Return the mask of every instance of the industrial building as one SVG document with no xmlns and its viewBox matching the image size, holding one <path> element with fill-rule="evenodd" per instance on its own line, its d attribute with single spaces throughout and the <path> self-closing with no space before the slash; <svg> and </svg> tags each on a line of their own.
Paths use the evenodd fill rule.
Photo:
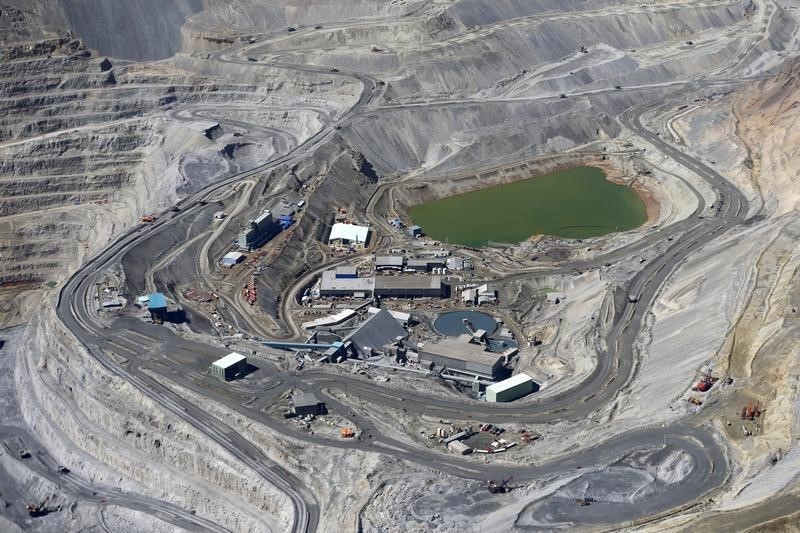
<svg viewBox="0 0 800 533">
<path fill-rule="evenodd" d="M 382 309 L 375 314 L 371 316 L 349 335 L 343 339 L 342 343 L 349 343 L 352 354 L 359 357 L 370 357 L 374 351 L 382 352 L 384 346 L 392 344 L 405 337 L 409 334 L 398 321 L 388 310 Z"/>
<path fill-rule="evenodd" d="M 374 282 L 374 296 L 386 298 L 404 298 L 427 297 L 439 298 L 443 296 L 443 287 L 442 278 L 438 276 L 376 276 Z"/>
<path fill-rule="evenodd" d="M 248 365 L 246 357 L 238 353 L 233 352 L 212 363 L 209 369 L 212 375 L 225 381 L 229 381 L 233 379 L 238 375 L 243 375 L 246 371 Z"/>
<path fill-rule="evenodd" d="M 494 378 L 498 374 L 504 359 L 502 355 L 489 351 L 484 344 L 473 342 L 473 336 L 465 334 L 458 337 L 448 337 L 442 340 L 419 345 L 419 359 L 424 364 L 432 364 L 439 369 L 447 369 Z"/>
<path fill-rule="evenodd" d="M 464 303 L 470 303 L 474 305 L 479 305 L 495 303 L 497 300 L 497 291 L 491 286 L 487 284 L 483 284 L 483 285 L 462 291 L 461 298 Z"/>
<path fill-rule="evenodd" d="M 367 298 L 375 297 L 394 298 L 413 298 L 428 297 L 439 298 L 443 296 L 444 288 L 441 276 L 389 276 L 357 277 L 354 267 L 340 267 L 339 269 L 323 271 L 319 287 L 319 297 L 344 297 Z"/>
<path fill-rule="evenodd" d="M 412 225 L 407 228 L 408 235 L 414 238 L 421 237 L 423 234 L 422 228 L 420 226 L 416 225 Z"/>
<path fill-rule="evenodd" d="M 325 405 L 317 399 L 315 395 L 311 393 L 300 392 L 294 394 L 292 398 L 294 413 L 299 416 L 310 415 L 316 416 L 325 414 Z"/>
<path fill-rule="evenodd" d="M 148 310 L 152 319 L 164 320 L 167 318 L 168 306 L 165 295 L 159 292 L 156 292 L 148 295 Z"/>
<path fill-rule="evenodd" d="M 466 455 L 472 453 L 473 449 L 460 440 L 455 440 L 450 442 L 446 445 L 448 449 L 452 451 L 461 455 Z"/>
<path fill-rule="evenodd" d="M 437 268 L 446 268 L 446 262 L 442 259 L 408 259 L 405 268 L 407 271 L 422 272 L 430 272 Z"/>
<path fill-rule="evenodd" d="M 348 275 L 339 277 L 336 270 L 327 270 L 322 273 L 321 277 L 319 293 L 320 297 L 347 297 L 368 298 L 372 298 L 375 283 L 375 279 L 371 277 L 367 278 L 352 277 Z"/>
<path fill-rule="evenodd" d="M 375 270 L 380 272 L 383 271 L 393 270 L 399 272 L 403 270 L 404 260 L 403 256 L 396 256 L 391 255 L 387 256 L 377 256 L 375 260 Z"/>
<path fill-rule="evenodd" d="M 229 268 L 234 266 L 246 258 L 246 255 L 240 252 L 233 251 L 228 253 L 223 257 L 222 261 L 223 265 Z"/>
<path fill-rule="evenodd" d="M 339 266 L 334 269 L 336 279 L 357 278 L 358 276 L 358 272 L 357 267 L 353 266 Z"/>
<path fill-rule="evenodd" d="M 309 330 L 321 327 L 328 327 L 340 324 L 354 317 L 357 313 L 351 309 L 346 309 L 329 316 L 323 317 L 303 323 L 302 327 Z"/>
<path fill-rule="evenodd" d="M 329 245 L 363 248 L 368 241 L 369 233 L 369 228 L 367 227 L 344 223 L 335 223 L 332 228 L 329 238 Z"/>
<path fill-rule="evenodd" d="M 447 258 L 446 263 L 446 268 L 453 271 L 461 271 L 466 269 L 468 265 L 464 258 L 455 256 Z"/>
<path fill-rule="evenodd" d="M 237 243 L 240 250 L 251 251 L 263 245 L 280 232 L 281 226 L 279 222 L 273 218 L 271 211 L 267 210 L 262 213 L 258 218 L 249 221 L 247 228 L 240 234 Z"/>
<path fill-rule="evenodd" d="M 523 373 L 519 373 L 507 379 L 486 387 L 486 401 L 491 402 L 507 402 L 515 400 L 533 392 L 537 389 L 537 386 L 531 377 Z"/>
</svg>

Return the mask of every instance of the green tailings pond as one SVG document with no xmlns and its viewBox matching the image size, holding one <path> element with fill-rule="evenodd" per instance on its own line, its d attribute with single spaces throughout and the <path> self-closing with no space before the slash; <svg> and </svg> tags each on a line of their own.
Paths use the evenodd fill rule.
<svg viewBox="0 0 800 533">
<path fill-rule="evenodd" d="M 572 169 L 449 197 L 411 207 L 410 214 L 414 224 L 420 225 L 427 236 L 440 241 L 480 248 L 491 242 L 516 244 L 534 235 L 549 235 L 566 238 L 587 238 L 635 228 L 647 221 L 647 208 L 639 195 L 633 188 L 608 181 L 603 171 L 595 167 L 578 167 Z"/>
</svg>

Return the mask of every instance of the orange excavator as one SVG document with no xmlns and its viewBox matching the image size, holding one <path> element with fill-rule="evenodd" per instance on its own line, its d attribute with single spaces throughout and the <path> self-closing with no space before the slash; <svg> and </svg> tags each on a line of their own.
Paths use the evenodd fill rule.
<svg viewBox="0 0 800 533">
<path fill-rule="evenodd" d="M 697 373 L 703 378 L 692 386 L 692 391 L 706 392 L 720 379 L 711 375 L 710 371 L 702 372 L 698 371 Z"/>
</svg>

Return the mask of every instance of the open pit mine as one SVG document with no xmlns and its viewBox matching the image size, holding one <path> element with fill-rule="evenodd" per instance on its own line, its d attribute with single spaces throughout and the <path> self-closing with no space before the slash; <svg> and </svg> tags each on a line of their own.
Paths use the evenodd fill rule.
<svg viewBox="0 0 800 533">
<path fill-rule="evenodd" d="M 795 531 L 800 521 L 800 137 L 800 0 L 0 0 L 0 532 L 174 531 L 268 533 L 555 531 Z"/>
</svg>

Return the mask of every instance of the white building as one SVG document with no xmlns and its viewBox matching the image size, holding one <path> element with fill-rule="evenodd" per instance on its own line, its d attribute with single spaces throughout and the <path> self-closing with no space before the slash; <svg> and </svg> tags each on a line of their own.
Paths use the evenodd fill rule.
<svg viewBox="0 0 800 533">
<path fill-rule="evenodd" d="M 222 261 L 223 265 L 230 268 L 237 264 L 246 258 L 245 254 L 238 252 L 233 251 L 228 253 L 223 257 Z"/>
<path fill-rule="evenodd" d="M 362 249 L 366 244 L 370 231 L 369 227 L 343 223 L 335 223 L 332 228 L 329 239 L 329 245 L 352 246 Z"/>
<path fill-rule="evenodd" d="M 240 375 L 244 374 L 247 368 L 247 360 L 245 356 L 235 352 L 232 352 L 216 361 L 214 361 L 210 367 L 210 374 L 223 380 L 228 381 Z"/>
<path fill-rule="evenodd" d="M 486 402 L 509 402 L 524 396 L 534 391 L 536 387 L 532 378 L 525 373 L 519 373 L 507 379 L 486 387 Z"/>
<path fill-rule="evenodd" d="M 497 292 L 494 288 L 487 284 L 480 285 L 481 286 L 464 290 L 461 294 L 461 300 L 465 303 L 471 303 L 477 305 L 496 302 L 497 298 Z"/>
<path fill-rule="evenodd" d="M 449 270 L 456 271 L 461 271 L 465 269 L 465 263 L 463 257 L 451 257 L 446 259 L 446 266 Z"/>
</svg>

